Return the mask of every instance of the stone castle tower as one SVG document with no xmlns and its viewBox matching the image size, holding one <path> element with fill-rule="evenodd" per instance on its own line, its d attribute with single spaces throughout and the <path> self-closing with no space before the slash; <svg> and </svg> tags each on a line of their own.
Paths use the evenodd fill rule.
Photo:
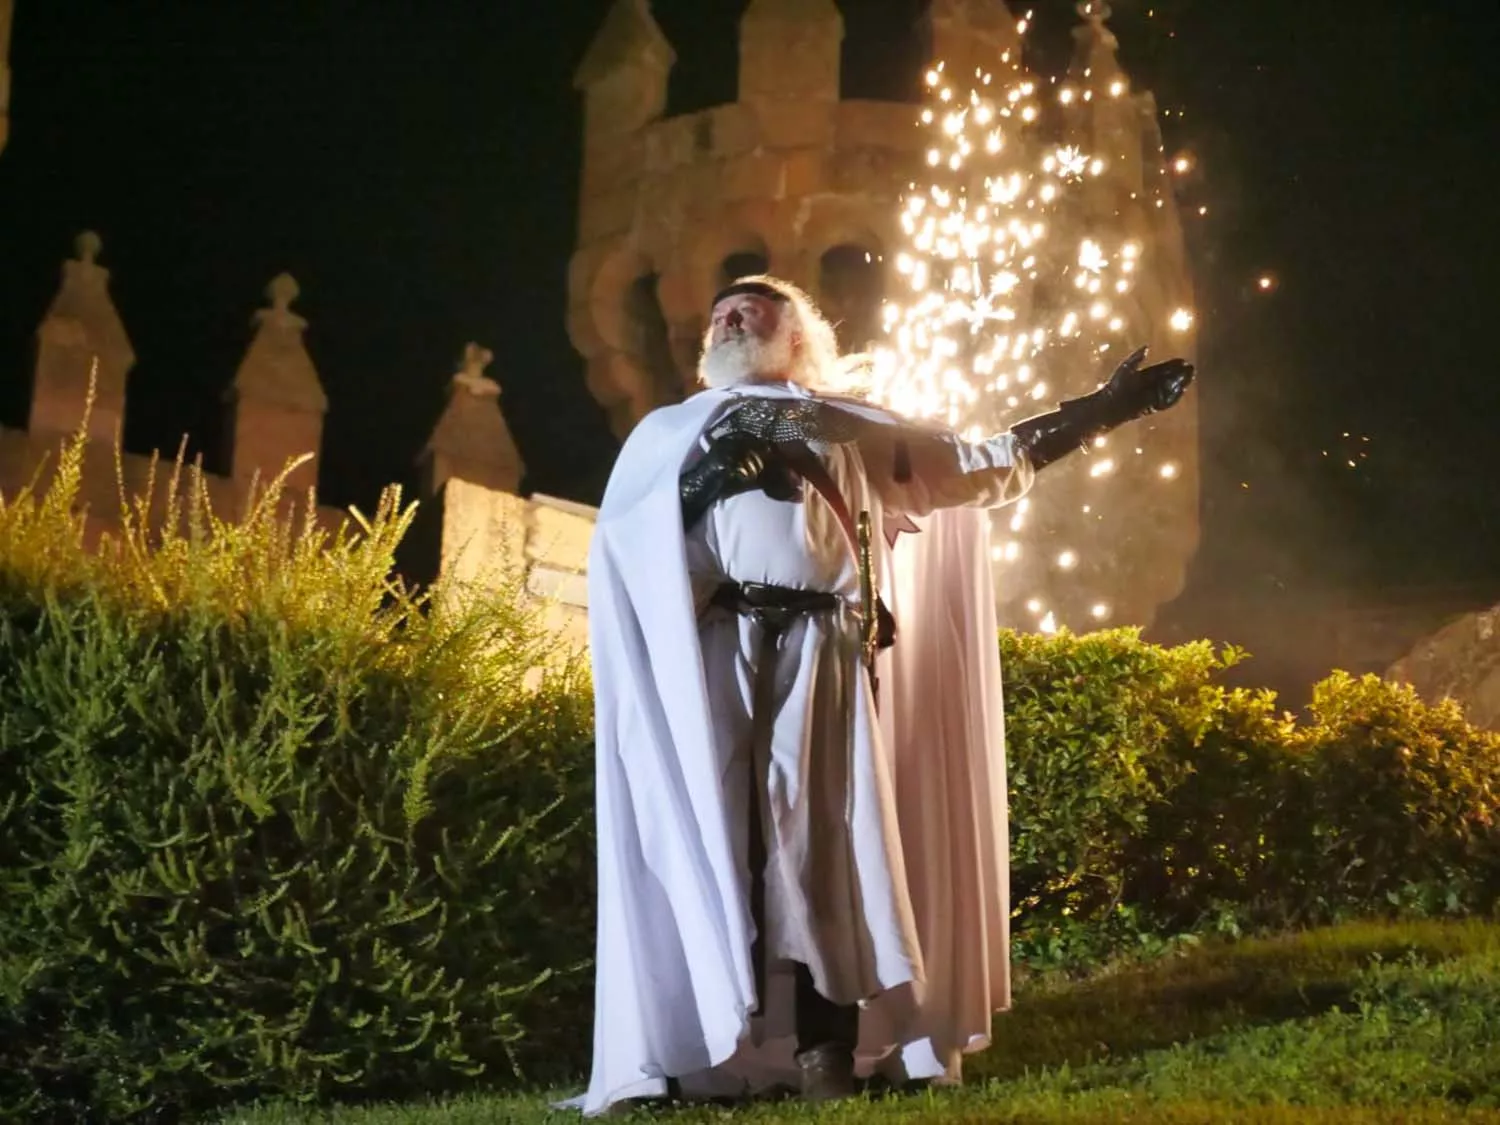
<svg viewBox="0 0 1500 1125">
<path fill-rule="evenodd" d="M 621 438 L 651 409 L 689 394 L 712 293 L 732 277 L 766 269 L 805 288 L 840 329 L 845 347 L 876 337 L 889 264 L 901 244 L 897 210 L 903 192 L 920 174 L 926 142 L 911 104 L 840 98 L 842 18 L 834 0 L 750 0 L 740 23 L 738 97 L 734 103 L 671 119 L 665 116 L 669 75 L 676 57 L 645 0 L 616 0 L 576 74 L 583 101 L 583 157 L 578 242 L 570 265 L 568 331 L 586 366 L 587 386 Z M 1168 185 L 1154 97 L 1133 90 L 1118 61 L 1104 0 L 1083 0 L 1067 82 L 1075 96 L 1059 111 L 1056 133 L 1109 160 L 1109 172 L 1090 183 L 1078 223 L 1145 247 L 1142 272 L 1125 310 L 1133 338 L 1152 345 L 1155 354 L 1194 354 L 1192 328 L 1171 326 L 1173 310 L 1191 308 L 1192 295 L 1176 204 Z M 1109 565 L 1113 622 L 1149 623 L 1157 608 L 1180 592 L 1198 537 L 1196 401 L 1150 421 L 1152 452 L 1172 459 L 1173 486 L 1142 495 L 1128 525 L 1144 534 L 1122 538 Z M 932 59 L 942 59 L 952 74 L 999 68 L 1007 52 L 1021 53 L 1019 24 L 1001 0 L 931 0 L 920 26 Z M 1078 466 L 1049 470 L 1047 501 L 1070 504 L 1087 488 Z M 1070 394 L 1090 387 L 1106 373 L 1092 370 Z"/>
</svg>

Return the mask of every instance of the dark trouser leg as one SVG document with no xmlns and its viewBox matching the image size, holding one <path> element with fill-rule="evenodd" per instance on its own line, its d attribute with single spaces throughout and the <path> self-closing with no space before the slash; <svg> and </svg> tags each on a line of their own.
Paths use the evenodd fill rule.
<svg viewBox="0 0 1500 1125">
<path fill-rule="evenodd" d="M 755 929 L 751 950 L 758 1009 L 762 1016 L 766 1010 L 767 968 L 766 932 L 766 879 L 767 849 L 763 820 L 762 802 L 765 798 L 766 782 L 761 763 L 762 743 L 769 744 L 771 718 L 774 714 L 775 672 L 777 648 L 784 624 L 779 618 L 767 614 L 757 617 L 762 633 L 758 649 L 752 700 L 752 734 L 749 748 L 748 825 L 749 829 L 748 856 L 750 871 L 750 909 Z"/>
<path fill-rule="evenodd" d="M 853 1072 L 854 1049 L 857 1043 L 859 1012 L 857 1005 L 837 1005 L 816 991 L 809 968 L 800 963 L 796 965 L 795 1014 L 797 1044 L 797 1060 L 801 1073 L 801 1094 L 807 1100 L 822 1101 L 853 1096 L 856 1091 Z"/>
<path fill-rule="evenodd" d="M 814 986 L 812 975 L 807 966 L 798 962 L 795 977 L 795 1024 L 798 1054 L 823 1045 L 852 1051 L 857 1044 L 859 1023 L 859 1010 L 857 1005 L 839 1005 L 824 997 Z"/>
<path fill-rule="evenodd" d="M 760 1014 L 766 1014 L 767 959 L 765 883 L 767 856 L 764 801 L 767 791 L 760 754 L 769 752 L 770 724 L 775 712 L 775 669 L 779 642 L 790 615 L 764 607 L 755 615 L 761 628 L 752 693 L 752 732 L 749 759 L 748 859 L 750 870 L 750 909 L 756 931 L 751 951 Z M 816 991 L 806 965 L 796 965 L 795 1010 L 798 1061 L 803 1096 L 813 1101 L 844 1097 L 854 1094 L 853 1054 L 858 1034 L 858 1006 L 837 1006 Z"/>
</svg>

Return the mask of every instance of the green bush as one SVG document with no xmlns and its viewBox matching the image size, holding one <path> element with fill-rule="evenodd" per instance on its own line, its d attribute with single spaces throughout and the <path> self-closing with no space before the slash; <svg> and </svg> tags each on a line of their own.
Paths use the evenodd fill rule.
<svg viewBox="0 0 1500 1125">
<path fill-rule="evenodd" d="M 1317 924 L 1357 916 L 1488 913 L 1500 899 L 1500 837 L 1494 819 L 1500 794 L 1500 735 L 1469 727 L 1456 704 L 1425 705 L 1409 687 L 1337 673 L 1319 685 L 1302 721 L 1278 711 L 1273 693 L 1224 688 L 1214 678 L 1244 654 L 1199 643 L 1167 649 L 1143 643 L 1133 630 L 1084 635 L 1001 636 L 1005 678 L 1016 953 L 1033 964 L 1083 963 L 1208 932 L 1238 933 Z"/>
<path fill-rule="evenodd" d="M 1042 962 L 1088 960 L 1157 932 L 1156 919 L 1141 912 L 1156 903 L 1141 893 L 1151 876 L 1139 867 L 1140 843 L 1159 829 L 1160 811 L 1172 808 L 1171 796 L 1194 778 L 1195 766 L 1184 751 L 1190 744 L 1227 759 L 1242 752 L 1239 738 L 1222 738 L 1226 714 L 1247 710 L 1255 701 L 1212 685 L 1213 675 L 1242 658 L 1234 649 L 1217 652 L 1205 642 L 1166 649 L 1144 643 L 1134 630 L 1115 630 L 1080 636 L 1062 632 L 1051 636 L 1001 633 L 1010 789 L 1013 940 L 1021 958 Z M 1160 881 L 1155 894 L 1171 894 L 1179 888 L 1175 878 Z M 1197 834 L 1177 845 L 1197 846 Z"/>
<path fill-rule="evenodd" d="M 1296 777 L 1308 815 L 1290 819 L 1281 835 L 1278 859 L 1290 882 L 1294 871 L 1302 876 L 1297 911 L 1319 917 L 1338 917 L 1384 905 L 1419 913 L 1483 911 L 1492 908 L 1500 891 L 1500 833 L 1494 819 L 1500 795 L 1500 737 L 1468 726 L 1457 704 L 1424 705 L 1410 688 L 1337 673 L 1316 688 L 1310 709 L 1311 721 L 1295 742 Z"/>
<path fill-rule="evenodd" d="M 397 1096 L 579 1065 L 589 1018 L 593 893 L 588 683 L 512 595 L 480 601 L 418 597 L 389 580 L 393 550 L 411 515 L 389 494 L 372 520 L 333 534 L 285 516 L 274 485 L 238 526 L 214 517 L 199 480 L 151 527 L 144 502 L 127 506 L 124 530 L 85 552 L 82 517 L 72 511 L 80 466 L 73 446 L 45 497 L 13 497 L 0 511 L 0 1120 L 160 1120 L 235 1100 Z"/>
</svg>

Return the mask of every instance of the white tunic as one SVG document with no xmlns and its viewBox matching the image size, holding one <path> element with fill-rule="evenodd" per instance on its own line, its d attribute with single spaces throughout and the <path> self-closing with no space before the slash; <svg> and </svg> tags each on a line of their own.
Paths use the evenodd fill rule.
<svg viewBox="0 0 1500 1125">
<path fill-rule="evenodd" d="M 852 1003 L 922 977 L 920 951 L 911 914 L 889 774 L 873 696 L 862 666 L 858 564 L 845 532 L 827 513 L 827 502 L 809 485 L 798 502 L 778 501 L 757 489 L 719 502 L 687 537 L 688 565 L 700 611 L 700 643 L 714 718 L 736 858 L 747 870 L 748 808 L 752 744 L 762 743 L 754 772 L 764 787 L 763 820 L 767 856 L 766 897 L 768 955 L 808 964 L 818 990 L 837 1002 Z M 776 659 L 774 714 L 761 717 L 770 736 L 753 737 L 752 702 L 763 626 L 751 617 L 700 607 L 725 579 L 839 594 L 843 610 L 795 616 L 781 638 Z M 837 446 L 820 454 L 852 511 L 869 510 L 880 519 L 878 500 L 865 494 L 863 468 L 853 447 Z"/>
</svg>

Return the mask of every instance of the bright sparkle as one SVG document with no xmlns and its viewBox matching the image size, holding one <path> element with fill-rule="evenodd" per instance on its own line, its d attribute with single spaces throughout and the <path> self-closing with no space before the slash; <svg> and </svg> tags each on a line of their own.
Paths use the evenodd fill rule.
<svg viewBox="0 0 1500 1125">
<path fill-rule="evenodd" d="M 1146 244 L 1084 220 L 1089 179 L 1104 175 L 1115 152 L 1089 153 L 1078 144 L 1049 142 L 1037 135 L 1044 89 L 1007 55 L 996 70 L 961 80 L 940 63 L 926 73 L 928 101 L 921 113 L 928 171 L 903 197 L 898 217 L 903 239 L 894 259 L 896 287 L 882 309 L 883 339 L 872 351 L 871 396 L 905 415 L 936 421 L 972 436 L 996 433 L 1062 399 L 1086 392 L 1109 374 L 1103 357 L 1126 354 L 1158 332 L 1143 322 L 1133 293 L 1151 268 Z M 1003 582 L 1023 582 L 1036 588 L 1003 589 L 1008 598 L 1018 594 L 1043 632 L 1057 631 L 1063 592 L 1085 622 L 1111 615 L 1108 602 L 1081 600 L 1093 574 L 1086 546 L 1095 536 L 1118 533 L 1107 525 L 1112 490 L 1176 477 L 1178 465 L 1133 458 L 1119 462 L 1096 451 L 1078 457 L 1094 501 L 1070 516 L 1073 547 L 1058 549 L 1056 513 L 1039 494 L 1040 518 L 1029 516 L 1024 501 L 998 519 L 990 556 Z M 1067 85 L 1050 87 L 1067 113 L 1088 112 L 1089 92 Z M 1179 307 L 1169 317 L 1168 328 L 1183 334 L 1194 328 L 1193 310 Z M 1089 235 L 1069 242 L 1065 232 L 1083 229 Z M 1122 97 L 1126 84 L 1115 81 L 1108 93 Z"/>
</svg>

